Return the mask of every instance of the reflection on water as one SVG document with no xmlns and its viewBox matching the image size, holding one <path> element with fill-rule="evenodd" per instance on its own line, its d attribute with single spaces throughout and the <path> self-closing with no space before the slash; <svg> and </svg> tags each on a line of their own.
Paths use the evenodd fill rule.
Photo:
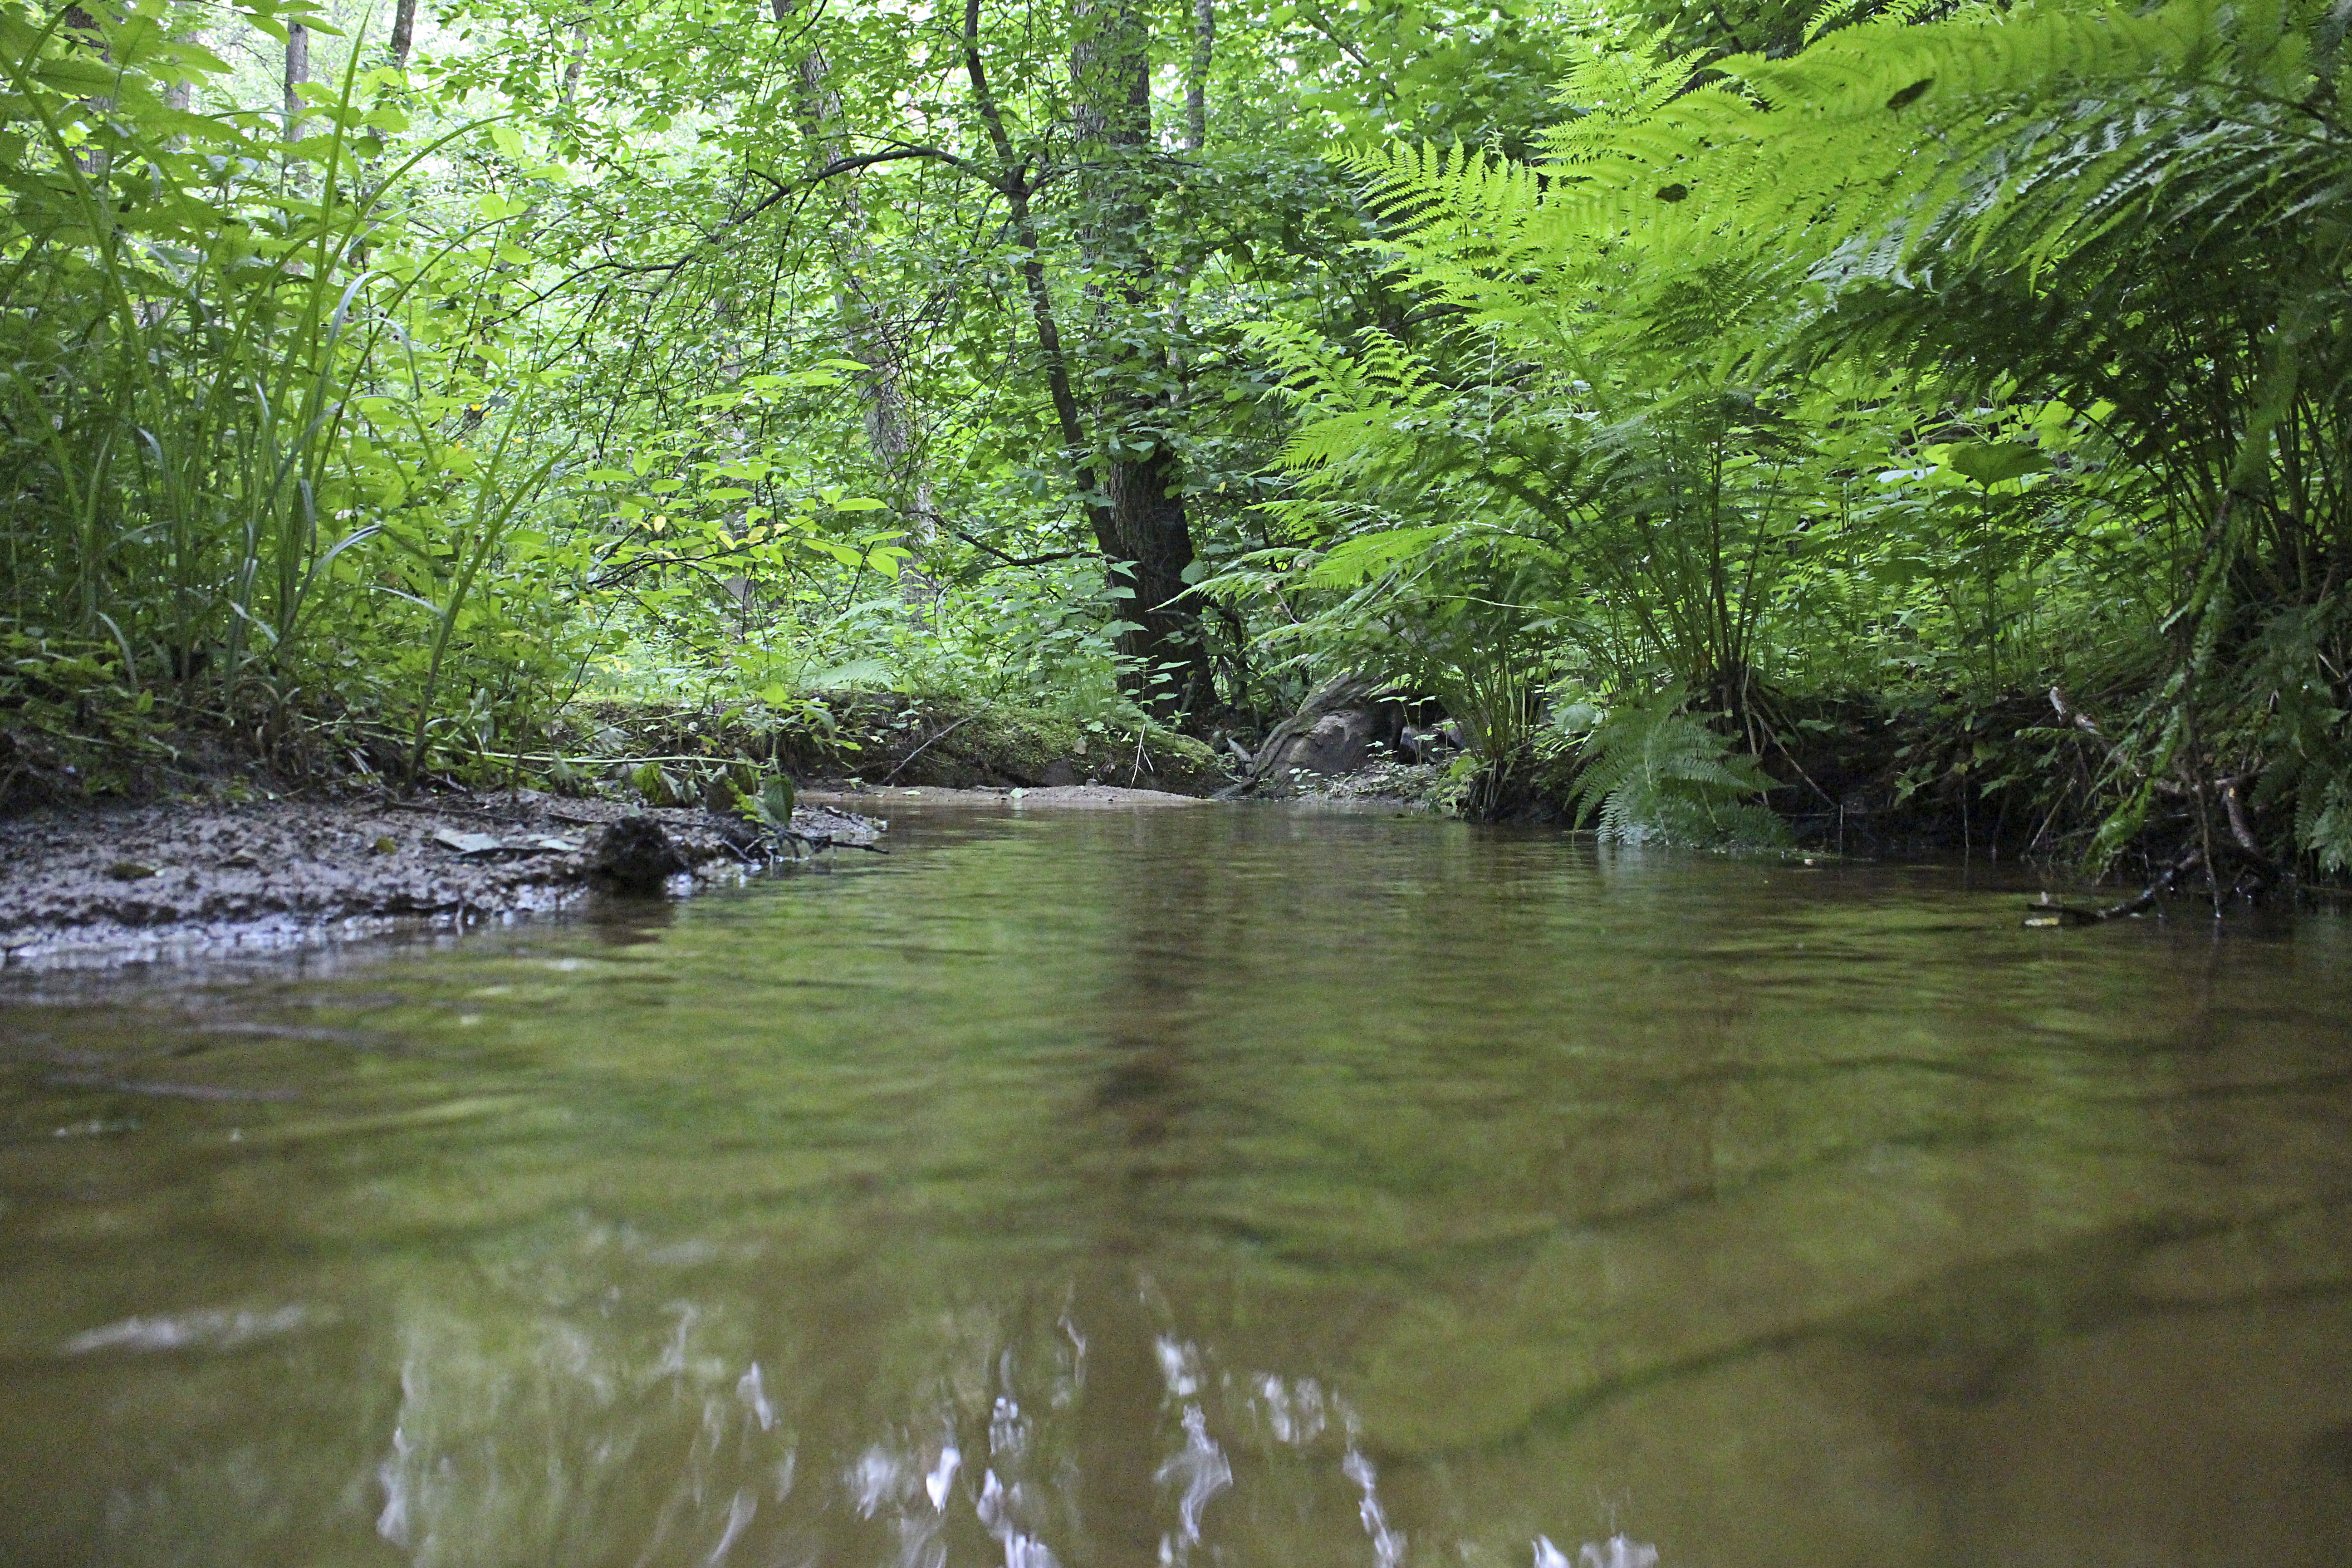
<svg viewBox="0 0 2352 1568">
<path fill-rule="evenodd" d="M 891 859 L 658 911 L 158 982 L 19 981 L 0 1005 L 0 1556 L 14 1563 L 835 1564 L 907 1568 L 1235 1564 L 1601 1568 L 2352 1562 L 2352 931 L 2323 916 L 2218 939 L 2197 921 L 2064 933 L 2019 930 L 2014 889 L 1966 889 L 1955 875 L 1637 857 L 1420 820 L 1202 812 L 900 820 Z"/>
</svg>

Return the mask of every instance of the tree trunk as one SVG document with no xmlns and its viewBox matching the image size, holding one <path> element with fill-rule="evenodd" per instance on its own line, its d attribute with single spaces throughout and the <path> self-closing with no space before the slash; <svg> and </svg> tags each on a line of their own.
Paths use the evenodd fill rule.
<svg viewBox="0 0 2352 1568">
<path fill-rule="evenodd" d="M 1214 0 L 1195 0 L 1193 11 L 1193 41 L 1187 79 L 1186 107 L 1186 149 L 1198 153 L 1205 145 L 1207 79 L 1213 62 L 1215 31 Z"/>
<path fill-rule="evenodd" d="M 92 49 L 100 60 L 110 63 L 110 48 L 92 15 L 78 5 L 66 10 L 61 30 L 69 37 L 79 35 L 78 40 Z M 96 183 L 107 178 L 110 156 L 101 148 L 86 145 L 72 155 L 77 165 Z M 94 95 L 79 100 L 85 111 L 95 117 L 111 106 L 111 95 Z"/>
<path fill-rule="evenodd" d="M 1115 543 L 1108 546 L 1126 565 L 1113 570 L 1114 580 L 1133 592 L 1122 616 L 1135 626 L 1119 637 L 1120 651 L 1137 662 L 1138 694 L 1152 710 L 1165 717 L 1204 710 L 1214 695 L 1196 604 L 1185 596 L 1194 559 L 1177 460 L 1163 446 L 1143 458 L 1123 458 L 1105 464 L 1104 480 Z"/>
<path fill-rule="evenodd" d="M 857 379 L 866 442 L 896 509 L 909 525 L 905 540 L 913 555 L 902 571 L 909 599 L 929 599 L 936 587 L 918 568 L 925 550 L 936 534 L 936 509 L 932 488 L 918 456 L 899 355 L 862 275 L 870 258 L 865 240 L 866 214 L 854 174 L 837 181 L 844 240 L 835 266 L 835 299 L 841 322 L 845 356 L 866 367 Z M 829 167 L 845 154 L 840 100 L 831 86 L 829 64 L 821 49 L 812 48 L 800 61 L 800 112 L 813 174 Z M 772 0 L 774 14 L 781 22 L 790 15 L 793 0 Z"/>
<path fill-rule="evenodd" d="M 194 0 L 182 0 L 173 8 L 174 23 L 172 34 L 175 40 L 201 47 L 205 44 L 206 29 L 202 8 Z M 164 100 L 166 107 L 177 112 L 185 113 L 193 108 L 193 80 L 182 79 L 173 82 L 166 90 Z"/>
<path fill-rule="evenodd" d="M 1213 0 L 1194 0 L 1192 48 L 1187 73 L 1185 151 L 1198 155 L 1205 147 L 1207 110 L 1207 80 L 1213 58 L 1215 23 Z M 1166 358 L 1174 390 L 1171 400 L 1179 407 L 1189 400 L 1190 295 L 1192 278 L 1190 261 L 1181 258 L 1171 268 L 1172 297 L 1170 309 L 1171 331 Z"/>
<path fill-rule="evenodd" d="M 298 139 L 302 110 L 299 88 L 310 79 L 308 27 L 301 23 L 289 24 L 284 61 L 284 139 L 290 143 Z"/>
<path fill-rule="evenodd" d="M 572 108 L 588 51 L 589 23 L 583 18 L 573 23 L 572 42 L 560 89 L 560 102 L 566 111 Z"/>
<path fill-rule="evenodd" d="M 1172 409 L 1167 397 L 1114 380 L 1100 395 L 1096 412 L 1101 503 L 1096 508 L 1096 530 L 1118 585 L 1131 591 L 1118 647 L 1134 664 L 1139 698 L 1162 716 L 1202 710 L 1214 697 L 1197 604 L 1185 596 L 1194 559 L 1181 484 L 1181 462 L 1165 437 Z M 1093 290 L 1097 341 L 1108 344 L 1121 337 L 1113 311 L 1135 324 L 1152 306 L 1159 274 L 1146 237 L 1152 216 L 1149 179 L 1151 156 L 1149 38 L 1140 0 L 1076 0 L 1071 71 L 1081 156 L 1097 169 L 1083 191 L 1093 219 L 1079 226 L 1091 272 L 1120 279 L 1109 293 Z"/>
<path fill-rule="evenodd" d="M 412 49 L 417 0 L 397 0 L 390 41 L 392 62 L 395 68 L 404 68 Z"/>
</svg>

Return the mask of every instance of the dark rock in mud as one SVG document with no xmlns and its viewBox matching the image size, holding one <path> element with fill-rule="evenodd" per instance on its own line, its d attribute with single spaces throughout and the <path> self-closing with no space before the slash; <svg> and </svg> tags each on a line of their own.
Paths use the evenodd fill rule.
<svg viewBox="0 0 2352 1568">
<path fill-rule="evenodd" d="M 661 826 L 645 816 L 634 816 L 621 819 L 605 829 L 597 845 L 590 869 L 591 879 L 617 892 L 638 895 L 660 894 L 672 878 L 690 869 L 688 861 Z"/>
<path fill-rule="evenodd" d="M 1317 689 L 1290 718 L 1278 725 L 1253 756 L 1236 784 L 1221 794 L 1290 794 L 1303 777 L 1333 777 L 1355 773 L 1376 757 L 1397 752 L 1407 729 L 1412 705 L 1357 675 L 1342 675 Z"/>
</svg>

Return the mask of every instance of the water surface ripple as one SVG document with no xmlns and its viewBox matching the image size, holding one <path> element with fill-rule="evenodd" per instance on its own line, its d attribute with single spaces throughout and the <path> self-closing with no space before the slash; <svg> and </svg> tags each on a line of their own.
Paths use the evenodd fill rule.
<svg viewBox="0 0 2352 1568">
<path fill-rule="evenodd" d="M 622 908 L 486 936 L 133 976 L 16 976 L 0 988 L 0 1560 L 11 1564 L 1146 1568 L 1150 1564 L 1701 1568 L 2326 1564 L 2352 1561 L 2352 921 L 2315 914 L 2216 934 L 2196 918 L 2066 932 L 2020 929 L 2017 888 L 1955 873 L 1612 853 L 1553 835 L 1267 808 L 1016 815 L 934 808 L 895 824 L 892 854 L 673 907 Z"/>
</svg>

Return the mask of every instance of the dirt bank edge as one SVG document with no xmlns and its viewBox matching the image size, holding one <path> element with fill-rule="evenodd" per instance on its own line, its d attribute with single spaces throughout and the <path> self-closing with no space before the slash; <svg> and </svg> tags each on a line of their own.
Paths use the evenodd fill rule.
<svg viewBox="0 0 2352 1568">
<path fill-rule="evenodd" d="M 612 823 L 639 815 L 660 824 L 688 868 L 670 884 L 674 893 L 737 881 L 767 869 L 767 858 L 740 822 L 696 808 L 660 808 L 520 790 L 445 795 L 409 800 L 110 803 L 53 807 L 0 819 L 0 967 L 100 966 L 166 957 L 299 946 L 421 924 L 459 928 L 562 908 L 587 897 L 596 841 Z M 882 826 L 861 815 L 814 805 L 794 810 L 793 830 L 820 846 L 872 845 Z"/>
<path fill-rule="evenodd" d="M 1159 790 L 1097 784 L 1034 787 L 876 786 L 850 781 L 822 781 L 803 787 L 799 798 L 814 805 L 878 811 L 898 805 L 946 804 L 1013 809 L 1143 809 L 1175 806 L 1192 807 L 1216 804 L 1205 796 Z"/>
</svg>

